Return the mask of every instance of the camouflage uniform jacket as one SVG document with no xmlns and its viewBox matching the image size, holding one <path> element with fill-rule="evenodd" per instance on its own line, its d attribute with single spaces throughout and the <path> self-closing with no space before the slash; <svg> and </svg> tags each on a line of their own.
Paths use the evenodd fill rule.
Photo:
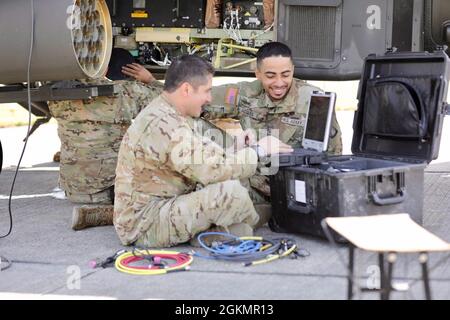
<svg viewBox="0 0 450 320">
<path fill-rule="evenodd" d="M 266 135 L 271 134 L 295 148 L 300 148 L 303 136 L 311 93 L 320 89 L 310 85 L 302 80 L 294 79 L 291 87 L 285 98 L 278 102 L 273 102 L 266 93 L 259 80 L 234 84 L 213 87 L 213 102 L 204 109 L 203 117 L 208 120 L 225 117 L 236 118 L 240 121 L 242 128 L 255 130 L 259 139 Z M 334 118 L 328 150 L 332 154 L 342 154 L 342 141 L 340 128 L 334 113 Z M 250 178 L 250 185 L 267 197 L 271 195 L 267 176 L 256 175 Z M 310 114 L 315 112 L 311 109 Z"/>
<path fill-rule="evenodd" d="M 278 129 L 279 139 L 295 148 L 300 147 L 303 137 L 303 131 L 305 126 L 311 92 L 321 90 L 316 87 L 312 86 L 301 80 L 295 79 L 286 97 L 282 100 L 278 102 L 273 102 L 265 92 L 260 81 L 258 80 L 251 82 L 242 82 L 234 84 L 213 87 L 213 100 L 211 104 L 205 108 L 203 116 L 206 120 L 224 117 L 238 118 L 243 129 L 254 129 L 258 133 L 262 133 L 258 130 L 266 130 L 267 134 L 271 134 L 272 129 Z M 328 151 L 333 154 L 340 154 L 342 151 L 342 145 L 340 129 L 335 116 L 331 133 L 332 137 L 330 141 Z M 314 113 L 314 109 L 309 111 Z"/>
<path fill-rule="evenodd" d="M 49 101 L 49 107 L 52 115 L 58 122 L 58 133 L 61 141 L 60 184 L 63 189 L 70 193 L 77 194 L 94 194 L 110 187 L 114 184 L 115 172 L 118 151 L 123 136 L 137 114 L 161 92 L 162 84 L 156 81 L 148 85 L 136 81 L 126 80 L 112 82 L 106 78 L 102 79 L 81 81 L 86 84 L 109 84 L 114 83 L 119 92 L 111 97 L 103 96 L 87 100 Z"/>
<path fill-rule="evenodd" d="M 116 172 L 114 218 L 115 228 L 122 243 L 132 243 L 145 233 L 154 218 L 159 215 L 159 209 L 177 196 L 194 192 L 198 184 L 204 186 L 210 184 L 229 180 L 249 177 L 255 173 L 257 165 L 257 153 L 248 147 L 232 154 L 226 153 L 223 148 L 209 139 L 200 135 L 193 127 L 193 119 L 180 115 L 174 107 L 161 95 L 146 107 L 138 116 L 128 130 L 124 137 L 120 148 Z"/>
</svg>

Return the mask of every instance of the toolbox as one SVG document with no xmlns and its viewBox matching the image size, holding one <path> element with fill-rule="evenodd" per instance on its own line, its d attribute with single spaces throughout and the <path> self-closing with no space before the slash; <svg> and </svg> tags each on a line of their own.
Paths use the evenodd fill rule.
<svg viewBox="0 0 450 320">
<path fill-rule="evenodd" d="M 370 55 L 365 60 L 358 91 L 358 107 L 355 112 L 353 124 L 352 155 L 330 156 L 314 163 L 299 164 L 301 161 L 283 159 L 283 163 L 289 163 L 293 165 L 281 165 L 277 174 L 270 177 L 272 209 L 272 216 L 269 225 L 272 230 L 278 232 L 304 233 L 324 237 L 320 222 L 327 217 L 350 216 L 362 216 L 376 214 L 409 213 L 412 219 L 422 224 L 424 171 L 427 164 L 438 156 L 443 120 L 447 110 L 446 101 L 449 76 L 449 58 L 442 50 L 433 53 L 423 52 L 389 52 L 384 55 Z"/>
</svg>

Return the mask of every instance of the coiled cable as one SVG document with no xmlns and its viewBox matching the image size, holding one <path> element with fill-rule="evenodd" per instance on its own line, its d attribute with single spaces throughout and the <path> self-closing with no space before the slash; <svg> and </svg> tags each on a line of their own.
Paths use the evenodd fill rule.
<svg viewBox="0 0 450 320">
<path fill-rule="evenodd" d="M 172 251 L 140 249 L 136 248 L 131 252 L 125 252 L 119 255 L 115 260 L 115 265 L 116 269 L 127 274 L 140 275 L 158 275 L 178 271 L 185 271 L 189 270 L 189 265 L 193 262 L 193 257 L 186 253 Z"/>
<path fill-rule="evenodd" d="M 198 235 L 197 239 L 201 247 L 209 252 L 209 255 L 204 255 L 197 253 L 193 255 L 203 258 L 214 259 L 243 262 L 245 266 L 249 266 L 269 262 L 292 254 L 296 257 L 304 257 L 310 255 L 305 249 L 298 253 L 298 248 L 294 240 L 285 238 L 269 240 L 261 237 L 238 237 L 228 233 L 214 232 L 205 232 Z M 212 242 L 211 245 L 207 245 L 204 238 L 213 236 L 222 240 Z"/>
</svg>

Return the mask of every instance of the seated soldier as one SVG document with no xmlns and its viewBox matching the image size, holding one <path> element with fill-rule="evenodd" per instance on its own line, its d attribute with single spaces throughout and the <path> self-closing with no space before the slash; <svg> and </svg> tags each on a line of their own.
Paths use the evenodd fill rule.
<svg viewBox="0 0 450 320">
<path fill-rule="evenodd" d="M 107 73 L 106 78 L 91 80 L 80 80 L 85 84 L 109 84 L 114 83 L 119 92 L 113 96 L 102 96 L 87 100 L 49 101 L 49 106 L 52 116 L 58 121 L 58 133 L 61 143 L 60 168 L 59 184 L 70 201 L 82 205 L 74 207 L 72 229 L 77 230 L 90 226 L 112 224 L 115 174 L 118 152 L 122 138 L 132 121 L 142 109 L 160 93 L 162 85 L 142 66 L 135 63 L 133 58 L 129 52 L 123 49 L 113 49 Z M 126 75 L 122 72 L 123 67 L 128 65 L 127 71 L 132 69 L 135 80 L 128 80 Z"/>
<path fill-rule="evenodd" d="M 211 102 L 211 92 L 213 68 L 207 61 L 197 56 L 185 55 L 174 61 L 167 71 L 163 93 L 149 104 L 137 117 L 124 136 L 120 149 L 116 173 L 114 213 L 114 225 L 121 242 L 125 245 L 134 244 L 147 247 L 166 247 L 189 241 L 198 233 L 213 228 L 223 231 L 227 231 L 239 236 L 250 235 L 259 219 L 246 189 L 240 184 L 239 179 L 247 178 L 255 174 L 258 161 L 258 152 L 270 155 L 282 152 L 291 152 L 292 148 L 271 136 L 265 137 L 252 147 L 245 147 L 246 133 L 242 134 L 235 152 L 228 152 L 210 139 L 199 134 L 193 127 L 193 119 L 199 117 L 202 111 L 202 106 Z"/>
<path fill-rule="evenodd" d="M 212 102 L 204 108 L 203 117 L 208 120 L 212 120 L 220 118 L 231 118 L 238 119 L 243 130 L 253 129 L 258 134 L 273 134 L 277 132 L 281 141 L 295 148 L 301 147 L 311 93 L 320 89 L 311 85 L 304 81 L 294 78 L 294 66 L 291 49 L 286 45 L 279 42 L 270 42 L 263 45 L 256 54 L 257 62 L 255 73 L 257 80 L 250 82 L 246 81 L 233 84 L 228 84 L 214 87 L 212 93 Z M 263 224 L 269 220 L 271 213 L 269 180 L 267 176 L 256 174 L 243 183 L 248 189 L 256 210 L 263 218 L 259 223 Z M 328 153 L 338 155 L 342 153 L 342 141 L 340 128 L 334 113 Z M 312 109 L 308 111 L 315 114 L 316 110 Z"/>
</svg>

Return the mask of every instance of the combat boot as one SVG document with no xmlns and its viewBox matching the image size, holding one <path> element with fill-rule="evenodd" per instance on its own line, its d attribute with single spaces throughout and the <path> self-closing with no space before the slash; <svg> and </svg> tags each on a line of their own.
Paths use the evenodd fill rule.
<svg viewBox="0 0 450 320">
<path fill-rule="evenodd" d="M 272 209 L 271 204 L 268 204 L 263 203 L 259 204 L 254 204 L 255 211 L 256 211 L 259 217 L 258 223 L 256 224 L 255 229 L 262 227 L 267 223 L 268 223 L 271 217 L 272 213 Z"/>
<path fill-rule="evenodd" d="M 55 153 L 53 157 L 53 162 L 60 162 L 60 153 L 61 155 L 60 151 L 59 151 Z"/>
<path fill-rule="evenodd" d="M 74 207 L 72 217 L 72 230 L 79 230 L 90 227 L 109 225 L 113 225 L 113 215 L 114 209 L 113 205 L 85 205 L 81 206 Z"/>
</svg>

